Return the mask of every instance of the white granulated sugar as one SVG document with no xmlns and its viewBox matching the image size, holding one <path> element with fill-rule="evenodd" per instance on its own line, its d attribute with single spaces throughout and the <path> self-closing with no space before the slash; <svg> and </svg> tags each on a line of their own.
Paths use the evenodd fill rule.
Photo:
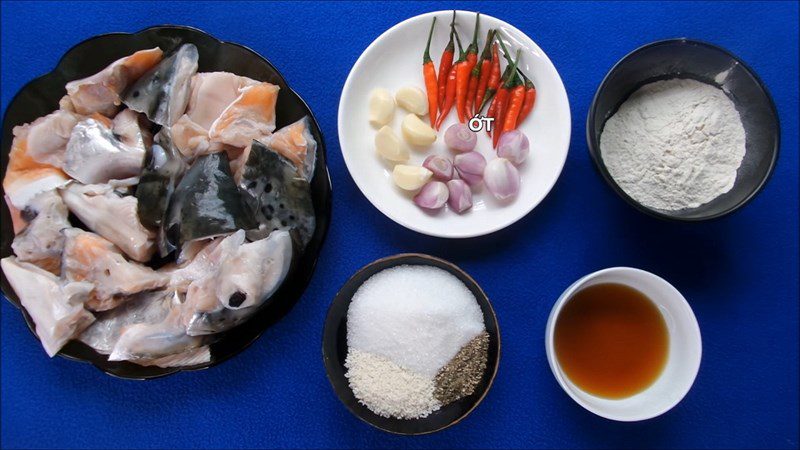
<svg viewBox="0 0 800 450">
<path fill-rule="evenodd" d="M 353 392 L 357 399 L 374 413 L 384 417 L 394 417 L 402 419 L 412 419 L 425 417 L 440 408 L 441 404 L 434 396 L 435 386 L 433 380 L 403 368 L 384 357 L 353 349 L 349 349 L 345 363 L 347 370 L 346 376 Z"/>
<path fill-rule="evenodd" d="M 462 347 L 484 330 L 483 315 L 472 292 L 456 277 L 444 270 L 435 267 L 418 265 L 405 265 L 384 270 L 370 277 L 355 293 L 348 311 L 347 326 L 347 339 L 349 348 L 380 355 L 405 368 L 432 379 L 441 368 L 450 361 Z"/>
<path fill-rule="evenodd" d="M 670 211 L 698 207 L 729 191 L 733 186 L 745 153 L 745 131 L 734 103 L 717 87 L 691 79 L 671 79 L 651 83 L 642 87 L 629 97 L 606 123 L 600 139 L 600 147 L 603 160 L 611 176 L 628 195 L 647 207 Z"/>
</svg>

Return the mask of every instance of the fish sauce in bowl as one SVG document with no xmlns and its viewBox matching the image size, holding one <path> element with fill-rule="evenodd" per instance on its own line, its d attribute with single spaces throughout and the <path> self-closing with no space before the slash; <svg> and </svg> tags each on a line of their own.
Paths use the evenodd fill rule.
<svg viewBox="0 0 800 450">
<path fill-rule="evenodd" d="M 663 316 L 656 304 L 640 291 L 620 283 L 601 283 L 585 287 L 577 292 L 564 306 L 556 322 L 554 340 L 556 355 L 563 371 L 578 388 L 592 395 L 609 399 L 627 398 L 645 390 L 657 380 L 665 368 L 669 354 L 669 332 Z"/>
</svg>

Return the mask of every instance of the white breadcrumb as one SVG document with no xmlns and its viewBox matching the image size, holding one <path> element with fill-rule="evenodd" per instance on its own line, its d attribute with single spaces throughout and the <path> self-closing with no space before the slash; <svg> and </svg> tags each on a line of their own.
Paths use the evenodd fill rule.
<svg viewBox="0 0 800 450">
<path fill-rule="evenodd" d="M 356 398 L 374 413 L 384 417 L 394 417 L 402 419 L 413 419 L 426 417 L 431 413 L 440 409 L 442 405 L 434 396 L 435 387 L 433 379 L 404 368 L 384 357 L 355 349 L 349 349 L 345 364 L 347 371 L 345 375 Z"/>
</svg>

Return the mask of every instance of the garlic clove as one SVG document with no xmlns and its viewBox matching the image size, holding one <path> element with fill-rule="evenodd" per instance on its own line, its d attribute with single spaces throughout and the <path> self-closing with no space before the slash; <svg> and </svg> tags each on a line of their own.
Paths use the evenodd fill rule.
<svg viewBox="0 0 800 450">
<path fill-rule="evenodd" d="M 447 181 L 447 187 L 449 192 L 449 196 L 447 202 L 450 208 L 456 212 L 461 213 L 472 207 L 472 192 L 468 184 L 462 180 L 458 179 Z"/>
<path fill-rule="evenodd" d="M 392 177 L 396 185 L 402 189 L 411 191 L 419 189 L 429 181 L 433 174 L 431 171 L 423 167 L 418 166 L 404 165 L 403 164 L 394 166 Z"/>
<path fill-rule="evenodd" d="M 486 160 L 480 153 L 473 151 L 456 155 L 454 159 L 454 165 L 459 177 L 472 187 L 481 183 L 486 165 Z"/>
<path fill-rule="evenodd" d="M 375 134 L 375 145 L 377 153 L 382 157 L 393 162 L 404 162 L 408 160 L 410 156 L 409 151 L 390 126 L 384 126 Z"/>
<path fill-rule="evenodd" d="M 436 133 L 429 125 L 425 123 L 415 114 L 408 114 L 403 120 L 401 125 L 402 133 L 407 142 L 416 146 L 428 146 L 434 143 L 437 137 Z"/>
<path fill-rule="evenodd" d="M 453 178 L 454 168 L 452 163 L 448 158 L 436 155 L 429 155 L 423 163 L 423 167 L 430 169 L 435 179 L 446 182 Z"/>
<path fill-rule="evenodd" d="M 376 88 L 371 92 L 369 100 L 369 120 L 371 125 L 377 128 L 389 123 L 394 118 L 395 103 L 394 99 L 389 91 L 382 88 Z"/>
<path fill-rule="evenodd" d="M 484 181 L 487 188 L 497 199 L 504 200 L 517 195 L 520 189 L 520 176 L 516 167 L 508 160 L 504 158 L 495 158 L 487 164 L 484 173 Z"/>
<path fill-rule="evenodd" d="M 442 208 L 449 198 L 449 190 L 446 184 L 440 181 L 430 181 L 422 187 L 419 193 L 414 196 L 414 203 L 418 206 L 428 209 L 438 209 Z"/>
<path fill-rule="evenodd" d="M 398 106 L 412 113 L 422 116 L 428 113 L 428 106 L 425 94 L 421 89 L 411 86 L 400 88 L 395 95 L 395 99 Z"/>
</svg>

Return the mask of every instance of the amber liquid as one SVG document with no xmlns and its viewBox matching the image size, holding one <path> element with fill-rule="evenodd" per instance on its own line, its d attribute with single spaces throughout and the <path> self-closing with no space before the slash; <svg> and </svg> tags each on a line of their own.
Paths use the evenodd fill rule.
<svg viewBox="0 0 800 450">
<path fill-rule="evenodd" d="M 574 384 L 584 391 L 596 396 L 613 399 L 629 397 L 649 387 L 660 375 L 666 364 L 669 351 L 669 334 L 663 317 L 655 304 L 641 292 L 625 285 L 613 283 L 605 283 L 586 287 L 575 294 L 563 307 L 555 325 L 554 342 L 556 355 L 563 371 Z"/>
</svg>

